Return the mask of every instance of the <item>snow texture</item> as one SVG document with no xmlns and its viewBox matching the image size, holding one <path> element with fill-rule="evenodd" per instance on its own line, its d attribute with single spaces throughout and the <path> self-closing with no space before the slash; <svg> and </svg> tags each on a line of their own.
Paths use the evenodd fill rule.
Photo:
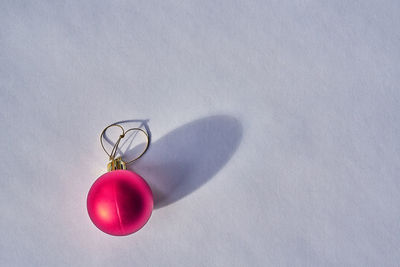
<svg viewBox="0 0 400 267">
<path fill-rule="evenodd" d="M 27 1 L 1 0 L 0 7 L 0 266 L 352 266 L 398 266 L 400 258 L 400 1 L 393 1 L 137 1 Z M 155 191 L 156 207 L 148 224 L 137 233 L 124 237 L 112 237 L 101 232 L 91 223 L 86 210 L 86 194 L 96 178 L 106 171 L 107 157 L 100 147 L 99 134 L 105 126 L 121 120 L 131 120 L 124 124 L 146 126 L 151 130 L 152 145 L 144 157 L 130 167 L 144 177 Z M 130 156 L 137 152 L 143 139 L 131 136 L 122 149 Z"/>
</svg>

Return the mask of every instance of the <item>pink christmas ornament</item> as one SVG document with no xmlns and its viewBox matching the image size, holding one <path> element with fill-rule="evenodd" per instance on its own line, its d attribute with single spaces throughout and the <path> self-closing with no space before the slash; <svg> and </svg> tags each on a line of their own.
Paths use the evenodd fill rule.
<svg viewBox="0 0 400 267">
<path fill-rule="evenodd" d="M 147 133 L 139 128 L 133 128 L 126 131 L 119 124 L 114 124 L 105 128 L 100 136 L 101 144 L 104 150 L 110 157 L 110 162 L 108 165 L 108 172 L 99 177 L 90 188 L 87 198 L 87 208 L 89 216 L 93 223 L 102 231 L 111 235 L 119 236 L 132 234 L 142 228 L 147 222 L 152 214 L 153 206 L 153 195 L 150 187 L 142 177 L 135 173 L 126 169 L 126 165 L 140 158 L 147 150 L 149 143 L 149 138 Z M 128 131 L 141 131 L 147 136 L 147 144 L 143 152 L 136 158 L 126 163 L 120 158 L 114 158 L 120 141 Z M 104 147 L 102 139 L 105 132 L 108 128 L 114 126 L 121 128 L 123 133 L 115 144 L 111 153 L 109 154 Z"/>
</svg>

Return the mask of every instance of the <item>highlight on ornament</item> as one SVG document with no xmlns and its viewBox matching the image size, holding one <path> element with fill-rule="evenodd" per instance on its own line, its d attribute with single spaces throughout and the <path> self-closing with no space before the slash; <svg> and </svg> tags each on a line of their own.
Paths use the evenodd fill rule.
<svg viewBox="0 0 400 267">
<path fill-rule="evenodd" d="M 88 192 L 87 201 L 87 208 L 90 219 L 98 229 L 108 234 L 116 236 L 122 236 L 131 234 L 141 229 L 148 221 L 152 213 L 154 203 L 151 188 L 141 176 L 134 172 L 126 169 L 127 164 L 131 164 L 144 155 L 148 149 L 150 140 L 147 131 L 140 128 L 132 128 L 125 130 L 120 124 L 111 124 L 104 129 L 100 136 L 100 142 L 103 149 L 109 157 L 109 161 L 107 167 L 108 172 L 99 177 L 93 184 Z M 121 156 L 117 157 L 118 146 L 121 140 L 131 131 L 135 131 L 144 134 L 147 140 L 146 145 L 141 154 L 135 158 L 128 161 L 124 161 Z M 105 148 L 103 142 L 104 136 L 107 130 L 112 127 L 120 127 L 121 133 L 110 154 Z"/>
</svg>

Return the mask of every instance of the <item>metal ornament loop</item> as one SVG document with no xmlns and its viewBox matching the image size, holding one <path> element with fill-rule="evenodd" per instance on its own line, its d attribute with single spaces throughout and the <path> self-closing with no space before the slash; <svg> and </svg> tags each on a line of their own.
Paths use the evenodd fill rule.
<svg viewBox="0 0 400 267">
<path fill-rule="evenodd" d="M 107 152 L 107 151 L 104 146 L 103 141 L 104 135 L 109 128 L 114 127 L 119 127 L 122 131 L 122 135 L 124 135 L 124 131 L 125 132 L 122 126 L 118 124 L 112 124 L 110 125 L 103 129 L 103 130 L 100 136 L 100 142 L 103 149 L 107 155 L 111 158 L 111 156 L 114 150 L 115 146 L 115 144 L 111 153 L 111 154 Z M 121 134 L 120 137 L 121 139 Z"/>
<path fill-rule="evenodd" d="M 117 124 L 112 124 L 108 126 L 102 131 L 102 132 L 100 136 L 100 142 L 102 147 L 105 152 L 109 157 L 110 160 L 114 162 L 115 158 L 119 144 L 122 138 L 124 138 L 129 131 L 139 131 L 143 133 L 146 137 L 146 145 L 143 151 L 135 158 L 127 162 L 123 163 L 128 164 L 132 163 L 140 158 L 145 154 L 149 147 L 149 136 L 147 132 L 140 128 L 131 128 L 125 131 L 123 127 L 121 125 Z M 118 127 L 122 130 L 122 134 L 120 135 L 111 152 L 112 153 L 108 153 L 104 146 L 103 141 L 104 136 L 106 132 L 110 127 L 114 127 L 114 126 Z"/>
<path fill-rule="evenodd" d="M 143 133 L 146 137 L 146 143 L 145 147 L 141 153 L 135 158 L 125 163 L 128 164 L 132 163 L 142 157 L 147 151 L 149 147 L 149 136 L 147 132 L 140 128 L 131 128 L 127 130 L 126 130 L 124 134 L 125 135 L 130 131 L 139 131 Z"/>
</svg>

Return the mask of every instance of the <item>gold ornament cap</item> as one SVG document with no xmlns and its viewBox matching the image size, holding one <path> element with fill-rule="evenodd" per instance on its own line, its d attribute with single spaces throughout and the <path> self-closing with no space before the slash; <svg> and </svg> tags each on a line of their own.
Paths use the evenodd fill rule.
<svg viewBox="0 0 400 267">
<path fill-rule="evenodd" d="M 126 163 L 121 159 L 123 158 L 119 157 L 115 159 L 112 159 L 107 165 L 107 169 L 108 171 L 121 170 L 126 170 Z"/>
</svg>

